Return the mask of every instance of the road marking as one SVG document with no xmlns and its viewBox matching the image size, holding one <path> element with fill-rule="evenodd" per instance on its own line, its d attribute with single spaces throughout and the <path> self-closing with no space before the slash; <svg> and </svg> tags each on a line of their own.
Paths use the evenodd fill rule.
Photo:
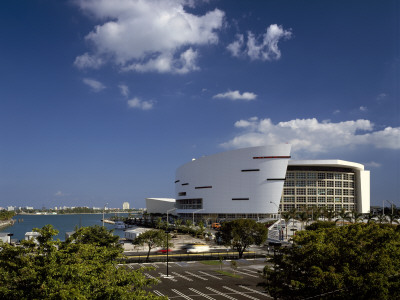
<svg viewBox="0 0 400 300">
<path fill-rule="evenodd" d="M 184 272 L 200 279 L 207 281 L 208 279 L 205 278 L 190 272 L 186 271 Z"/>
<path fill-rule="evenodd" d="M 251 299 L 255 300 L 259 300 L 259 299 L 254 297 L 241 292 L 233 289 L 226 286 L 224 286 L 222 287 L 238 294 L 248 298 Z"/>
<path fill-rule="evenodd" d="M 253 273 L 259 274 L 259 272 L 255 271 L 256 270 L 244 269 L 240 269 L 242 270 Z"/>
<path fill-rule="evenodd" d="M 172 272 L 173 274 L 184 279 L 190 281 L 194 281 L 192 279 L 184 276 L 175 272 Z"/>
<path fill-rule="evenodd" d="M 188 300 L 194 300 L 188 296 L 187 296 L 180 292 L 175 289 L 171 289 L 172 291 L 179 295 Z"/>
<path fill-rule="evenodd" d="M 146 277 L 150 279 L 154 279 L 159 283 L 161 283 L 161 281 L 157 278 L 147 273 L 143 273 Z"/>
<path fill-rule="evenodd" d="M 198 272 L 210 277 L 220 280 L 222 280 L 222 278 L 220 277 L 215 276 L 202 271 L 198 271 Z"/>
<path fill-rule="evenodd" d="M 145 265 L 141 263 L 140 262 L 139 266 L 145 268 L 147 266 Z"/>
<path fill-rule="evenodd" d="M 241 285 L 238 286 L 249 291 L 262 295 L 266 297 L 270 297 L 269 295 L 260 291 L 252 289 L 248 287 Z"/>
<path fill-rule="evenodd" d="M 210 300 L 215 300 L 217 299 L 213 298 L 212 297 L 205 294 L 193 288 L 189 288 L 189 290 L 190 290 Z"/>
<path fill-rule="evenodd" d="M 221 292 L 210 287 L 207 287 L 205 288 L 217 294 L 232 300 L 237 300 L 237 299 Z"/>
<path fill-rule="evenodd" d="M 159 268 L 159 266 L 153 263 L 151 265 L 156 268 Z"/>
<path fill-rule="evenodd" d="M 157 290 L 153 290 L 154 293 L 159 296 L 164 296 L 164 294 L 163 294 Z"/>
<path fill-rule="evenodd" d="M 237 273 L 239 273 L 249 276 L 257 278 L 259 278 L 259 276 L 254 275 L 243 272 L 236 270 Z"/>
<path fill-rule="evenodd" d="M 178 281 L 174 278 L 170 276 L 165 276 L 167 275 L 160 272 L 159 273 L 162 278 L 165 278 L 175 282 L 176 282 Z"/>
</svg>

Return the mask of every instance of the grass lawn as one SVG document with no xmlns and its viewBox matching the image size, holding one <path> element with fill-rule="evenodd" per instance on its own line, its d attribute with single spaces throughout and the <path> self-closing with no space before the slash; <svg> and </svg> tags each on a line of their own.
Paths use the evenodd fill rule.
<svg viewBox="0 0 400 300">
<path fill-rule="evenodd" d="M 206 261 L 198 261 L 201 263 L 207 265 L 220 265 L 221 263 L 220 261 L 214 260 L 210 260 Z"/>
<path fill-rule="evenodd" d="M 235 278 L 241 278 L 243 277 L 236 274 L 234 274 L 230 272 L 220 270 L 216 270 L 214 271 L 223 275 L 229 276 Z"/>
</svg>

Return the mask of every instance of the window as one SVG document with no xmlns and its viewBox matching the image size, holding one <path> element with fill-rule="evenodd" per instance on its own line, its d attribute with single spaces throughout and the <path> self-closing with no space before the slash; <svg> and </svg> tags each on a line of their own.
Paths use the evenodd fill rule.
<svg viewBox="0 0 400 300">
<path fill-rule="evenodd" d="M 286 177 L 286 179 L 294 179 L 295 177 L 293 172 L 287 172 Z"/>
<path fill-rule="evenodd" d="M 335 197 L 334 200 L 336 202 L 340 202 L 341 203 L 342 202 L 342 198 L 340 197 Z"/>
<path fill-rule="evenodd" d="M 353 196 L 355 195 L 354 190 L 350 189 L 349 192 L 350 195 Z"/>
<path fill-rule="evenodd" d="M 335 211 L 340 211 L 342 209 L 342 205 L 338 204 L 335 204 Z"/>
<path fill-rule="evenodd" d="M 347 212 L 349 209 L 349 205 L 345 204 L 344 203 L 343 207 Z"/>
<path fill-rule="evenodd" d="M 310 195 L 317 195 L 317 189 L 315 188 L 308 188 L 307 190 L 307 194 Z"/>
<path fill-rule="evenodd" d="M 195 187 L 195 189 L 201 189 L 212 188 L 212 186 L 198 186 L 200 187 Z"/>
<path fill-rule="evenodd" d="M 348 203 L 349 201 L 348 197 L 343 197 L 343 201 L 344 203 Z"/>
<path fill-rule="evenodd" d="M 332 181 L 327 181 L 326 184 L 327 187 L 334 187 L 334 182 Z"/>
<path fill-rule="evenodd" d="M 349 176 L 349 180 L 355 181 L 354 180 L 354 174 L 350 174 Z"/>
<path fill-rule="evenodd" d="M 334 178 L 333 173 L 327 173 L 326 176 L 327 179 L 333 179 Z"/>
<path fill-rule="evenodd" d="M 350 188 L 354 188 L 354 182 L 349 182 L 349 186 Z"/>
<path fill-rule="evenodd" d="M 349 201 L 350 203 L 354 203 L 354 198 L 353 197 L 349 197 Z"/>
<path fill-rule="evenodd" d="M 326 202 L 326 198 L 324 197 L 318 197 L 318 202 L 321 203 L 325 203 Z"/>
<path fill-rule="evenodd" d="M 343 187 L 347 188 L 348 186 L 349 188 L 349 182 L 343 182 Z"/>
<path fill-rule="evenodd" d="M 184 186 L 188 185 L 188 183 L 183 183 L 180 185 Z"/>
<path fill-rule="evenodd" d="M 334 175 L 335 180 L 341 180 L 342 178 L 342 174 L 337 173 L 335 174 Z"/>
<path fill-rule="evenodd" d="M 327 189 L 327 195 L 334 195 L 334 189 Z"/>
<path fill-rule="evenodd" d="M 285 188 L 286 186 L 289 187 L 294 187 L 295 186 L 295 182 L 291 180 L 288 181 L 287 179 L 284 183 Z"/>
<path fill-rule="evenodd" d="M 334 202 L 334 198 L 332 197 L 327 197 L 327 202 Z"/>
<path fill-rule="evenodd" d="M 316 187 L 317 186 L 317 182 L 315 181 L 309 181 L 311 180 L 307 181 L 307 185 L 312 187 Z"/>
<path fill-rule="evenodd" d="M 305 179 L 306 177 L 306 173 L 304 172 L 299 172 L 296 174 L 296 178 L 299 179 Z"/>
<path fill-rule="evenodd" d="M 284 204 L 283 208 L 284 206 L 284 211 L 289 211 L 295 208 L 295 204 Z"/>
<path fill-rule="evenodd" d="M 325 179 L 325 173 L 318 173 L 318 179 Z"/>
<path fill-rule="evenodd" d="M 295 201 L 295 197 L 291 197 L 285 196 L 284 198 L 283 196 L 283 201 L 289 203 L 294 203 Z"/>
<path fill-rule="evenodd" d="M 307 179 L 316 179 L 317 175 L 316 177 L 317 174 L 313 172 L 308 172 L 307 175 Z"/>
<path fill-rule="evenodd" d="M 178 195 L 181 196 L 186 196 L 186 192 L 179 192 Z"/>
<path fill-rule="evenodd" d="M 181 182 L 180 181 L 180 180 L 176 180 L 175 183 Z"/>
<path fill-rule="evenodd" d="M 296 194 L 299 195 L 306 195 L 306 189 L 304 188 L 297 188 L 296 190 Z"/>
<path fill-rule="evenodd" d="M 318 181 L 318 187 L 325 187 L 326 185 L 325 186 L 325 181 Z"/>
<path fill-rule="evenodd" d="M 317 197 L 313 197 L 315 196 L 311 197 L 308 197 L 308 202 L 316 203 L 317 201 Z"/>
<path fill-rule="evenodd" d="M 237 200 L 249 200 L 249 198 L 233 198 L 231 199 L 236 201 Z"/>
<path fill-rule="evenodd" d="M 324 189 L 318 189 L 318 195 L 326 195 L 326 190 Z"/>
<path fill-rule="evenodd" d="M 285 188 L 284 191 L 284 195 L 295 195 L 295 189 L 293 188 Z"/>
<path fill-rule="evenodd" d="M 301 197 L 297 197 L 296 200 L 298 203 L 306 203 L 306 197 L 302 196 Z"/>
<path fill-rule="evenodd" d="M 296 187 L 305 187 L 306 185 L 306 181 L 304 180 L 297 180 L 296 183 Z"/>
<path fill-rule="evenodd" d="M 342 190 L 340 189 L 335 189 L 335 195 L 342 195 Z"/>
<path fill-rule="evenodd" d="M 177 199 L 176 201 L 176 205 L 177 209 L 201 209 L 203 208 L 202 203 L 202 199 L 200 198 L 198 199 L 183 199 L 181 200 Z"/>
<path fill-rule="evenodd" d="M 349 174 L 343 174 L 343 180 L 348 180 L 349 178 Z"/>
<path fill-rule="evenodd" d="M 260 171 L 260 169 L 243 169 L 245 170 L 241 170 L 241 172 L 253 172 Z"/>
<path fill-rule="evenodd" d="M 342 182 L 340 181 L 335 181 L 335 187 L 342 187 Z"/>
</svg>

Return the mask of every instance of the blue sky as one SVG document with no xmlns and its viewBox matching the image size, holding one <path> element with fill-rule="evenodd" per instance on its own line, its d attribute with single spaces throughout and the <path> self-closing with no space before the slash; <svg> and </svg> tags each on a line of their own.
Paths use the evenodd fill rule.
<svg viewBox="0 0 400 300">
<path fill-rule="evenodd" d="M 236 148 L 278 143 L 292 143 L 292 158 L 344 159 L 361 163 L 371 171 L 371 201 L 373 205 L 382 205 L 382 200 L 390 200 L 399 206 L 400 179 L 399 42 L 399 4 L 394 1 L 249 1 L 212 0 L 208 1 L 155 0 L 81 0 L 71 1 L 29 0 L 23 1 L 3 1 L 0 13 L 0 81 L 0 205 L 47 207 L 85 205 L 122 207 L 122 202 L 129 201 L 133 207 L 144 207 L 145 197 L 174 197 L 174 177 L 176 168 L 196 157 Z"/>
</svg>

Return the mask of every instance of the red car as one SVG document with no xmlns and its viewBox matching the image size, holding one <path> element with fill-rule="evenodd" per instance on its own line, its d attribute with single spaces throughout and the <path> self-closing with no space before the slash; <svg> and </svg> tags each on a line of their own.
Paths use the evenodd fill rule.
<svg viewBox="0 0 400 300">
<path fill-rule="evenodd" d="M 162 254 L 173 251 L 170 249 L 166 250 L 168 249 L 161 249 L 156 252 L 160 253 L 164 253 Z"/>
</svg>

